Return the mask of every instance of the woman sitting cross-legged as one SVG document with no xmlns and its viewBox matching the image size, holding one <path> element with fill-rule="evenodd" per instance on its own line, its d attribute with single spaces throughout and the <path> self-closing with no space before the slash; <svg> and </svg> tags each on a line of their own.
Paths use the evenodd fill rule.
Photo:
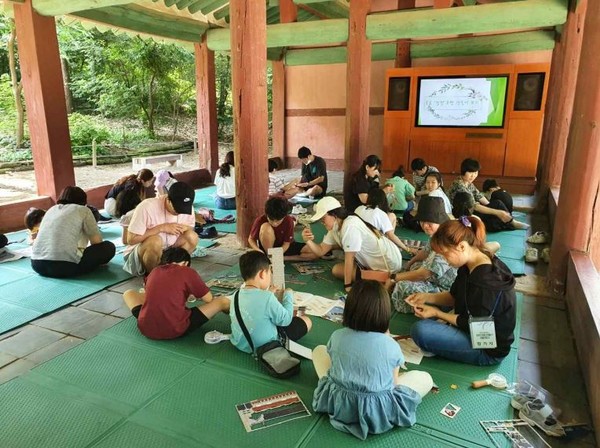
<svg viewBox="0 0 600 448">
<path fill-rule="evenodd" d="M 435 355 L 461 362 L 478 365 L 489 365 L 498 364 L 509 352 L 513 341 L 516 316 L 515 279 L 508 267 L 499 259 L 485 250 L 485 229 L 482 221 L 474 217 L 462 217 L 457 220 L 448 221 L 441 225 L 431 240 L 431 247 L 446 258 L 450 265 L 458 268 L 457 277 L 449 291 L 432 294 L 418 293 L 410 296 L 405 300 L 414 308 L 415 314 L 423 320 L 413 325 L 411 335 L 416 344 L 422 349 Z M 454 315 L 443 311 L 438 306 L 454 307 Z"/>
<path fill-rule="evenodd" d="M 394 306 L 399 312 L 412 313 L 412 307 L 405 302 L 405 298 L 412 294 L 419 292 L 434 293 L 449 290 L 456 277 L 456 268 L 452 267 L 443 256 L 433 251 L 428 243 L 425 247 L 418 252 L 406 265 L 406 270 L 395 274 L 391 281 L 395 284 L 391 295 Z M 444 202 L 440 197 L 423 196 L 420 201 L 416 217 L 423 231 L 430 237 L 435 234 L 441 224 L 449 220 L 445 211 Z"/>
<path fill-rule="evenodd" d="M 101 265 L 108 263 L 115 256 L 115 247 L 113 243 L 103 240 L 92 211 L 86 206 L 87 195 L 81 188 L 74 186 L 69 186 L 62 191 L 56 205 L 50 208 L 46 213 L 40 225 L 39 231 L 33 244 L 31 262 L 33 270 L 42 276 L 58 278 L 64 278 L 73 277 L 93 271 Z"/>
<path fill-rule="evenodd" d="M 413 371 L 400 374 L 399 367 L 404 365 L 404 357 L 399 345 L 389 335 L 389 323 L 391 312 L 389 296 L 384 287 L 376 281 L 362 280 L 357 282 L 348 295 L 343 314 L 343 328 L 333 332 L 326 347 L 322 345 L 314 349 L 312 358 L 319 381 L 313 397 L 313 407 L 316 412 L 328 413 L 333 428 L 349 433 L 363 440 L 370 434 L 379 434 L 398 426 L 403 427 L 412 426 L 416 420 L 416 409 L 421 400 L 431 389 L 433 382 L 429 372 Z"/>
<path fill-rule="evenodd" d="M 338 200 L 327 195 L 315 204 L 315 213 L 311 219 L 312 223 L 320 220 L 328 231 L 324 238 L 322 243 L 318 244 L 314 241 L 314 236 L 310 228 L 305 228 L 302 233 L 302 237 L 309 249 L 317 256 L 323 256 L 336 247 L 344 250 L 344 263 L 335 264 L 331 273 L 337 278 L 344 279 L 345 289 L 349 290 L 357 275 L 357 270 L 362 269 L 383 272 L 385 279 L 391 273 L 399 271 L 402 265 L 402 256 L 399 248 L 372 226 L 366 223 L 356 215 L 348 216 Z"/>
</svg>

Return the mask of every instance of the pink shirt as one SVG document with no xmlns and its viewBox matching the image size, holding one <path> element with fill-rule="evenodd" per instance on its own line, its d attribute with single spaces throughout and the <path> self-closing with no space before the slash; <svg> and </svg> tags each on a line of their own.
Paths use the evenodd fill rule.
<svg viewBox="0 0 600 448">
<path fill-rule="evenodd" d="M 143 201 L 137 206 L 129 224 L 128 231 L 137 235 L 144 235 L 146 231 L 164 223 L 175 223 L 187 225 L 193 228 L 195 224 L 195 218 L 193 214 L 189 215 L 181 214 L 173 215 L 167 211 L 166 206 L 167 196 L 159 196 L 161 197 L 150 198 Z M 162 232 L 158 234 L 162 240 L 165 248 L 175 243 L 178 236 Z M 125 253 L 130 253 L 134 246 L 129 246 Z"/>
</svg>

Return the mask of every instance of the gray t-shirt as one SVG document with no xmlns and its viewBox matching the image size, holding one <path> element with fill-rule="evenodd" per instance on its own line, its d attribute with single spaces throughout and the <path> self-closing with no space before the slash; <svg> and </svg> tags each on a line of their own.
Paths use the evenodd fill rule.
<svg viewBox="0 0 600 448">
<path fill-rule="evenodd" d="M 100 234 L 97 224 L 91 211 L 88 207 L 75 204 L 59 204 L 50 208 L 43 218 L 38 235 L 33 245 L 32 252 L 32 260 L 41 260 L 66 261 L 76 263 L 80 262 L 83 252 L 88 243 L 90 238 Z"/>
</svg>

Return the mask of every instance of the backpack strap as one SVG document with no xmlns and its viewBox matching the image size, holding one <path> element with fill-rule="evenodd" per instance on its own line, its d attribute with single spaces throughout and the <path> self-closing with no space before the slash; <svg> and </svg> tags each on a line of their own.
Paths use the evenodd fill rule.
<svg viewBox="0 0 600 448">
<path fill-rule="evenodd" d="M 239 290 L 234 293 L 234 306 L 237 320 L 251 349 L 253 354 L 255 354 L 254 343 L 253 345 L 252 339 L 242 319 L 241 314 L 239 307 Z"/>
</svg>

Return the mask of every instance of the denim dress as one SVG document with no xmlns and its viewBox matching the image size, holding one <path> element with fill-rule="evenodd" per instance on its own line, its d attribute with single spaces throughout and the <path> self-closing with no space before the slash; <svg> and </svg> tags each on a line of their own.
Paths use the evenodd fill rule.
<svg viewBox="0 0 600 448">
<path fill-rule="evenodd" d="M 363 440 L 370 434 L 377 434 L 385 432 L 396 426 L 409 427 L 416 422 L 416 408 L 422 399 L 417 392 L 405 386 L 395 386 L 393 376 L 393 369 L 403 364 L 404 357 L 398 343 L 386 334 L 375 332 L 365 332 L 344 328 L 334 332 L 327 345 L 328 352 L 331 358 L 332 366 L 326 375 L 320 379 L 313 398 L 313 407 L 316 412 L 328 413 L 333 427 Z"/>
</svg>

